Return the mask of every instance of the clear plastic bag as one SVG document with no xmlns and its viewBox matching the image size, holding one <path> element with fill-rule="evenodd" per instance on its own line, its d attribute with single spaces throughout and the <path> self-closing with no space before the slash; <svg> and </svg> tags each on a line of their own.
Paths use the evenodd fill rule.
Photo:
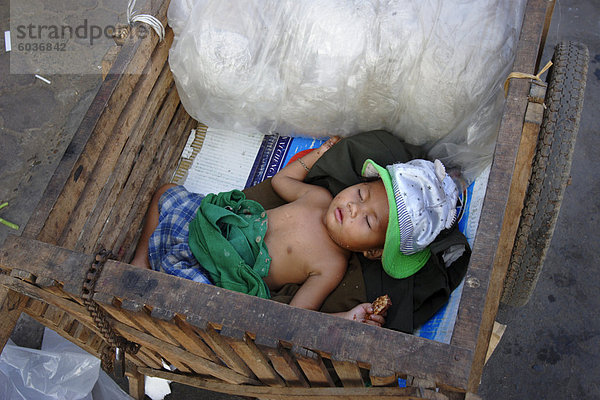
<svg viewBox="0 0 600 400">
<path fill-rule="evenodd" d="M 52 330 L 45 329 L 44 337 L 41 350 L 20 347 L 9 341 L 4 348 L 0 357 L 0 399 L 9 400 L 124 400 L 132 399 L 109 377 L 100 368 L 100 360 L 84 351 L 61 337 Z"/>
<path fill-rule="evenodd" d="M 441 158 L 449 165 L 458 165 L 467 173 L 480 169 L 490 161 L 503 102 L 501 84 L 509 72 L 523 16 L 525 0 L 353 0 L 171 0 L 168 17 L 176 35 L 169 60 L 183 105 L 193 117 L 215 128 L 320 136 L 335 134 L 345 136 L 376 129 L 386 129 L 410 143 L 428 146 L 433 157 Z"/>
</svg>

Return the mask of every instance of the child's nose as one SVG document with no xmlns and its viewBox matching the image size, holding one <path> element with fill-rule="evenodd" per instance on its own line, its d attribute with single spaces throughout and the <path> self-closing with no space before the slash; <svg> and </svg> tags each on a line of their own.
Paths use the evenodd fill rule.
<svg viewBox="0 0 600 400">
<path fill-rule="evenodd" d="M 348 204 L 349 212 L 352 218 L 356 217 L 358 210 L 357 204 L 353 202 L 349 202 Z"/>
</svg>

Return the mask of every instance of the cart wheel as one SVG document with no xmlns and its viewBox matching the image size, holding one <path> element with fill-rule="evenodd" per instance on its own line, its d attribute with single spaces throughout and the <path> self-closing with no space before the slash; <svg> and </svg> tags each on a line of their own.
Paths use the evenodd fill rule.
<svg viewBox="0 0 600 400">
<path fill-rule="evenodd" d="M 569 180 L 572 157 L 583 103 L 589 57 L 587 48 L 582 43 L 564 42 L 556 45 L 553 57 L 553 64 L 548 75 L 548 87 L 545 100 L 546 107 L 532 166 L 532 172 L 506 277 L 501 301 L 505 304 L 513 306 L 522 306 L 527 303 L 535 287 L 548 249 L 550 244 L 566 186 Z"/>
</svg>

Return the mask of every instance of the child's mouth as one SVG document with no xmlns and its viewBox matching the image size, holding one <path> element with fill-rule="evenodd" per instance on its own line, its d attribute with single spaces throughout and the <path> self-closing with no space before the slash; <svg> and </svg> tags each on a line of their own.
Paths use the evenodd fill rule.
<svg viewBox="0 0 600 400">
<path fill-rule="evenodd" d="M 336 220 L 340 223 L 344 222 L 343 221 L 343 214 L 341 209 L 340 208 L 336 208 L 335 210 L 335 214 Z"/>
</svg>

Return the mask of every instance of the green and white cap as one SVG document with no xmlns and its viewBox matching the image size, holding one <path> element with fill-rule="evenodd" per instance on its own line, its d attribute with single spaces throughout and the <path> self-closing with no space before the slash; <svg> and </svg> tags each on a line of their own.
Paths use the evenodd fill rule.
<svg viewBox="0 0 600 400">
<path fill-rule="evenodd" d="M 382 259 L 382 264 L 386 273 L 394 278 L 405 278 L 411 276 L 424 266 L 430 256 L 429 246 L 442 230 L 451 227 L 455 221 L 457 213 L 456 208 L 458 197 L 458 190 L 452 178 L 446 174 L 445 167 L 439 160 L 431 161 L 418 159 L 403 163 L 392 164 L 384 168 L 369 159 L 363 164 L 362 175 L 366 177 L 380 177 L 385 187 L 390 208 L 388 224 Z"/>
</svg>

